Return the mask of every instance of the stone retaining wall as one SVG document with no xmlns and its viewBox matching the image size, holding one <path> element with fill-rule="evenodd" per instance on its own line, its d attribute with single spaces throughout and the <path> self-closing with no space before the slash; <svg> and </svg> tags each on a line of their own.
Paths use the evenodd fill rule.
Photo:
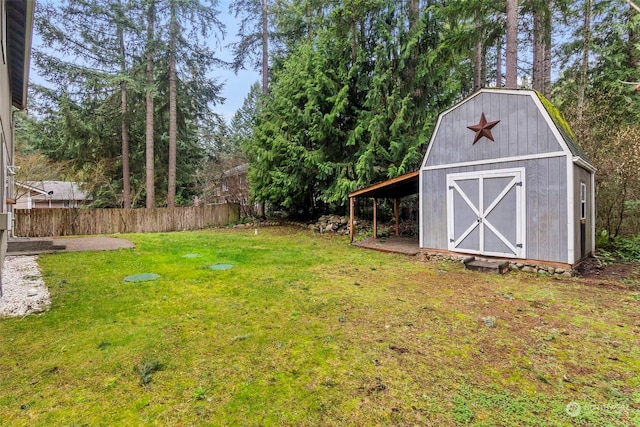
<svg viewBox="0 0 640 427">
<path fill-rule="evenodd" d="M 512 271 L 520 271 L 528 273 L 533 273 L 558 277 L 570 278 L 576 275 L 576 271 L 569 267 L 565 268 L 552 266 L 539 263 L 523 262 L 523 260 L 505 260 L 509 262 L 509 269 Z M 438 261 L 442 260 L 462 262 L 468 255 L 447 254 L 424 251 L 419 255 L 421 260 L 433 260 Z M 491 259 L 476 257 L 476 259 L 488 261 L 492 261 Z"/>
</svg>

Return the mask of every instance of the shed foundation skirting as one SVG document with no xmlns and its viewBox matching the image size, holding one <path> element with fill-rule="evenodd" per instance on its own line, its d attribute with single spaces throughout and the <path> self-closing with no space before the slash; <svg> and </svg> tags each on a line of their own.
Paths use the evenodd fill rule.
<svg viewBox="0 0 640 427">
<path fill-rule="evenodd" d="M 487 258 L 475 256 L 476 260 L 491 261 L 504 261 L 509 263 L 509 270 L 514 271 L 519 271 L 544 275 L 567 278 L 575 276 L 577 273 L 575 266 L 559 263 L 550 262 L 546 263 L 538 260 L 518 259 Z M 442 260 L 463 262 L 470 255 L 444 251 L 423 249 L 418 256 L 420 260 L 427 261 L 433 260 L 435 261 Z"/>
</svg>

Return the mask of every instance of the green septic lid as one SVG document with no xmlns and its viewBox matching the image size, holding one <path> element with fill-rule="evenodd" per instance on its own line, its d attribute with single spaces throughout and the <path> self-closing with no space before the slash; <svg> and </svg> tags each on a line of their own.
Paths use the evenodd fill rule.
<svg viewBox="0 0 640 427">
<path fill-rule="evenodd" d="M 202 256 L 201 254 L 193 253 L 189 253 L 191 254 L 186 254 L 181 257 L 183 258 L 197 258 Z"/>
<path fill-rule="evenodd" d="M 234 266 L 231 264 L 217 264 L 209 266 L 209 269 L 216 270 L 227 270 L 232 268 Z"/>
<path fill-rule="evenodd" d="M 149 281 L 154 280 L 160 277 L 160 275 L 152 273 L 143 273 L 141 274 L 137 274 L 128 276 L 124 278 L 125 283 L 126 282 L 136 282 Z"/>
</svg>

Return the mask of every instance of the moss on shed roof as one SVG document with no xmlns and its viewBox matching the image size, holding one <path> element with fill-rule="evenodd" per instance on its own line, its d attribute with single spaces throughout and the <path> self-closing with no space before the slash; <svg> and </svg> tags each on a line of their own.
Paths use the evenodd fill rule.
<svg viewBox="0 0 640 427">
<path fill-rule="evenodd" d="M 580 157 L 589 163 L 588 157 L 578 143 L 577 138 L 566 119 L 559 109 L 554 105 L 544 96 L 539 91 L 534 91 L 544 107 L 572 153 L 576 156 Z"/>
</svg>

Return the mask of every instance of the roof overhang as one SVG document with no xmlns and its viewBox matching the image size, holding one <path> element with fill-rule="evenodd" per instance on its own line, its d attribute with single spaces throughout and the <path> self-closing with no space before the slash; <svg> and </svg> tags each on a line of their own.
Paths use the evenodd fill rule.
<svg viewBox="0 0 640 427">
<path fill-rule="evenodd" d="M 358 197 L 385 198 L 397 199 L 419 193 L 419 170 L 417 170 L 412 172 L 381 182 L 353 192 L 349 194 L 349 198 Z"/>
<path fill-rule="evenodd" d="M 575 164 L 590 172 L 590 173 L 594 173 L 596 172 L 596 168 L 582 158 L 577 156 L 576 155 L 573 159 L 574 164 Z"/>
<path fill-rule="evenodd" d="M 35 187 L 35 186 L 24 183 L 17 181 L 15 181 L 15 185 L 23 188 L 29 191 L 37 193 L 41 195 L 47 196 L 48 194 L 47 192 L 42 189 Z"/>
<path fill-rule="evenodd" d="M 34 18 L 35 0 L 15 0 L 5 2 L 7 29 L 7 55 L 11 88 L 12 105 L 18 109 L 22 109 L 26 108 L 30 63 L 32 38 Z"/>
</svg>

